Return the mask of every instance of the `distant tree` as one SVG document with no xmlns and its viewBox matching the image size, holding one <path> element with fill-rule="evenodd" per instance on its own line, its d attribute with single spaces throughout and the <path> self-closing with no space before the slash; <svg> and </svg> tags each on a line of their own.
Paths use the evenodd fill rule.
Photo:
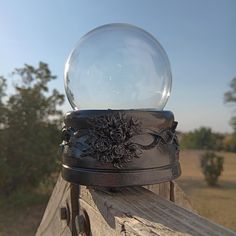
<svg viewBox="0 0 236 236">
<path fill-rule="evenodd" d="M 228 104 L 230 104 L 236 107 L 236 77 L 232 79 L 230 83 L 230 90 L 225 93 L 224 96 L 224 102 Z M 236 133 L 236 116 L 233 116 L 231 119 L 231 123 L 230 121 L 232 128 L 233 126 L 233 128 Z"/>
<path fill-rule="evenodd" d="M 7 107 L 4 105 L 3 100 L 4 96 L 5 98 L 6 84 L 6 79 L 2 76 L 0 76 L 0 187 L 4 185 L 7 179 L 7 174 L 8 176 L 6 165 L 6 159 L 4 153 L 5 155 L 6 149 L 6 140 L 5 136 L 4 127 L 6 123 L 6 121 Z"/>
<path fill-rule="evenodd" d="M 48 83 L 52 80 L 56 79 L 56 76 L 52 75 L 51 71 L 46 63 L 40 62 L 37 68 L 27 64 L 22 68 L 15 69 L 13 76 L 17 81 L 14 86 L 15 90 L 15 94 L 11 95 L 5 103 L 2 99 L 5 93 L 6 85 L 6 79 L 1 76 L 0 91 L 1 105 L 0 120 L 1 124 L 0 129 L 1 138 L 0 167 L 0 192 L 10 192 L 18 188 L 25 187 L 31 187 L 36 186 L 53 172 L 57 166 L 57 159 L 58 145 L 60 142 L 60 133 L 59 129 L 61 124 L 62 112 L 57 108 L 64 102 L 64 96 L 55 89 L 49 92 Z"/>
<path fill-rule="evenodd" d="M 191 132 L 184 134 L 181 140 L 181 146 L 182 148 L 191 149 L 197 149 L 214 150 L 218 150 L 222 149 L 223 145 L 223 135 L 217 133 L 213 133 L 211 129 L 212 128 L 202 127 L 198 129 L 196 129 L 192 132 Z"/>
<path fill-rule="evenodd" d="M 232 152 L 236 152 L 236 132 L 233 132 L 233 133 L 229 135 L 229 136 L 225 141 L 224 146 L 225 146 L 224 150 Z"/>
<path fill-rule="evenodd" d="M 1 128 L 3 124 L 5 119 L 4 120 L 5 115 L 6 107 L 4 106 L 3 99 L 6 95 L 5 91 L 6 89 L 6 79 L 2 76 L 0 76 L 0 128 Z"/>
<path fill-rule="evenodd" d="M 224 158 L 215 154 L 214 152 L 208 151 L 201 156 L 200 161 L 201 167 L 206 181 L 208 185 L 213 186 L 214 186 L 217 184 L 219 176 L 220 176 L 223 170 L 223 168 Z"/>
<path fill-rule="evenodd" d="M 0 76 L 0 104 L 4 103 L 3 102 L 2 98 L 7 94 L 5 94 L 6 84 L 6 79 L 2 76 Z"/>
</svg>

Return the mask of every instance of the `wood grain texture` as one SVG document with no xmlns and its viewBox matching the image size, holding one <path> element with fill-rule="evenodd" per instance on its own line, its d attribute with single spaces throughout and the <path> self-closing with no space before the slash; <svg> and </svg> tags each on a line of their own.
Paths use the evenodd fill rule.
<svg viewBox="0 0 236 236">
<path fill-rule="evenodd" d="M 178 185 L 175 181 L 170 181 L 172 182 L 167 182 L 153 185 L 145 186 L 145 188 L 162 197 L 166 199 L 176 203 L 178 205 L 184 208 L 194 211 L 194 210 L 190 201 L 184 192 Z"/>
<path fill-rule="evenodd" d="M 70 191 L 70 184 L 64 181 L 60 175 L 54 188 L 53 192 L 49 201 L 43 217 L 39 227 L 37 231 L 36 236 L 40 236 L 42 235 L 47 236 L 72 235 L 71 230 L 69 225 L 66 220 L 61 220 L 60 217 L 60 211 L 61 207 L 64 207 L 68 206 L 71 210 Z"/>
<path fill-rule="evenodd" d="M 231 236 L 236 235 L 236 233 L 212 222 L 207 219 L 202 217 L 167 200 L 169 197 L 166 190 L 163 198 L 143 187 L 132 187 L 119 189 L 117 192 L 111 192 L 106 189 L 99 188 L 92 188 L 83 186 L 73 185 L 73 191 L 71 191 L 71 186 L 59 177 L 57 185 L 56 185 L 41 223 L 36 234 L 37 236 L 58 235 L 70 236 L 68 235 L 77 235 L 73 226 L 73 221 L 68 224 L 60 219 L 58 212 L 60 207 L 67 204 L 71 207 L 68 201 L 78 201 L 77 207 L 87 212 L 89 218 L 91 231 L 91 235 L 96 236 L 107 236 L 120 235 L 127 236 L 142 235 L 146 236 L 153 235 L 163 236 L 186 235 L 196 235 L 203 236 L 208 235 L 212 236 L 217 235 L 221 236 L 225 235 Z M 168 188 L 167 183 L 159 188 L 159 193 Z M 74 210 L 74 215 L 77 213 Z M 170 182 L 169 187 L 171 188 Z"/>
<path fill-rule="evenodd" d="M 87 211 L 90 218 L 92 235 L 175 235 L 236 235 L 233 231 L 228 230 L 223 227 L 212 222 L 192 212 L 182 208 L 167 200 L 153 193 L 142 187 L 124 188 L 119 192 L 115 193 L 105 192 L 100 190 L 88 189 L 85 187 L 81 187 L 80 192 L 80 206 L 89 211 Z"/>
</svg>

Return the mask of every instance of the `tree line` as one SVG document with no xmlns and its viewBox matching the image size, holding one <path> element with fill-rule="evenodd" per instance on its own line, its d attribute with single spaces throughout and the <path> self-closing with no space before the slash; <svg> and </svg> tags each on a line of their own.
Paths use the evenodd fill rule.
<svg viewBox="0 0 236 236">
<path fill-rule="evenodd" d="M 236 152 L 236 133 L 230 134 L 225 134 L 214 132 L 213 132 L 211 128 L 207 127 L 201 127 L 199 128 L 189 132 L 183 133 L 180 135 L 180 140 L 181 148 L 186 149 L 195 149 L 221 151 L 225 151 Z"/>
</svg>

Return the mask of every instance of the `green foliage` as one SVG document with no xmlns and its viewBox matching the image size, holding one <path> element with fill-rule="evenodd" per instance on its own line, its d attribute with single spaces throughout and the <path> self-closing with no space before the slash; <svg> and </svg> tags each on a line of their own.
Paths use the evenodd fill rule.
<svg viewBox="0 0 236 236">
<path fill-rule="evenodd" d="M 225 141 L 224 148 L 225 146 L 224 150 L 227 151 L 232 152 L 236 152 L 236 132 L 235 132 Z"/>
<path fill-rule="evenodd" d="M 224 102 L 231 105 L 235 106 L 236 102 L 236 77 L 232 79 L 230 83 L 230 90 L 225 93 L 224 96 Z M 236 133 L 236 116 L 233 116 L 230 123 Z"/>
<path fill-rule="evenodd" d="M 232 79 L 230 83 L 230 90 L 227 92 L 226 92 L 224 96 L 225 102 L 231 102 L 235 103 L 236 101 L 236 77 Z"/>
<path fill-rule="evenodd" d="M 202 127 L 198 129 L 197 129 L 192 132 L 190 132 L 182 135 L 184 136 L 181 139 L 181 147 L 185 149 L 202 149 L 221 150 L 223 147 L 223 142 L 224 136 L 215 132 L 214 134 L 210 128 Z"/>
<path fill-rule="evenodd" d="M 232 79 L 230 83 L 230 90 L 225 93 L 224 96 L 224 101 L 227 105 L 228 104 L 235 106 L 236 102 L 236 77 Z M 234 131 L 232 138 L 226 143 L 226 148 L 227 150 L 236 152 L 236 116 L 233 116 L 231 119 L 230 123 Z"/>
<path fill-rule="evenodd" d="M 0 195 L 0 208 L 1 210 L 5 208 L 27 207 L 34 205 L 43 204 L 47 203 L 48 200 L 51 192 L 46 194 L 47 193 L 41 193 L 33 191 L 28 191 L 20 189 L 18 189 L 6 198 L 3 194 L 3 196 Z"/>
<path fill-rule="evenodd" d="M 42 181 L 49 176 L 52 172 L 56 170 L 57 164 L 58 145 L 60 142 L 60 131 L 59 129 L 61 121 L 62 113 L 57 107 L 64 102 L 64 96 L 59 93 L 55 88 L 52 92 L 48 90 L 48 83 L 52 80 L 56 78 L 49 69 L 47 64 L 40 62 L 37 69 L 27 64 L 22 68 L 16 69 L 13 73 L 13 77 L 19 81 L 14 85 L 15 89 L 15 94 L 11 95 L 7 101 L 3 102 L 3 97 L 6 87 L 5 78 L 1 77 L 0 90 L 1 105 L 0 126 L 0 141 L 1 145 L 0 160 L 0 192 L 9 193 L 20 188 L 35 187 Z"/>
<path fill-rule="evenodd" d="M 204 174 L 207 184 L 211 186 L 215 186 L 217 184 L 219 176 L 220 176 L 223 170 L 223 168 L 224 158 L 215 154 L 214 152 L 206 151 L 201 157 L 200 162 L 203 174 Z"/>
</svg>

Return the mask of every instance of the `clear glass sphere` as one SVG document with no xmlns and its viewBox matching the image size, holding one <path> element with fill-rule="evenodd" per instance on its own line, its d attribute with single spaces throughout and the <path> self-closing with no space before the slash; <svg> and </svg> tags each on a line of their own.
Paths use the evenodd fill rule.
<svg viewBox="0 0 236 236">
<path fill-rule="evenodd" d="M 95 29 L 84 35 L 71 53 L 65 65 L 65 88 L 68 99 L 73 109 L 78 109 L 82 110 L 89 109 L 145 109 L 162 110 L 166 103 L 170 94 L 172 79 L 170 65 L 167 55 L 162 47 L 154 37 L 142 29 L 132 25 L 116 23 L 102 26 Z"/>
</svg>

